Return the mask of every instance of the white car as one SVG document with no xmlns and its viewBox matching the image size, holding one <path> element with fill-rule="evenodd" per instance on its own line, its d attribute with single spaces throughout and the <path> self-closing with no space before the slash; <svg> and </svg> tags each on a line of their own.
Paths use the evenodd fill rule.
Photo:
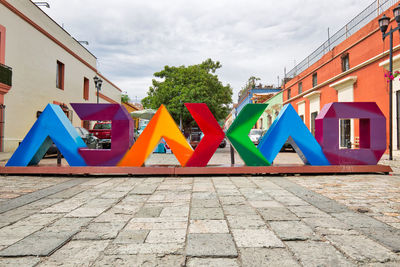
<svg viewBox="0 0 400 267">
<path fill-rule="evenodd" d="M 250 140 L 256 145 L 258 145 L 260 139 L 262 135 L 263 131 L 262 129 L 251 129 L 249 135 Z"/>
</svg>

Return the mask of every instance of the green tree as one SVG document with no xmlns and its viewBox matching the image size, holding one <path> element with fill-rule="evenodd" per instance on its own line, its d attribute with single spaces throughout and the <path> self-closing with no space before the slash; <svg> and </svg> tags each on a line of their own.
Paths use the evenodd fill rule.
<svg viewBox="0 0 400 267">
<path fill-rule="evenodd" d="M 158 109 L 161 104 L 165 105 L 170 113 L 178 124 L 180 115 L 182 115 L 183 126 L 186 129 L 192 125 L 193 120 L 183 103 L 206 103 L 217 120 L 225 119 L 229 112 L 229 106 L 232 102 L 232 89 L 230 85 L 224 85 L 219 81 L 218 76 L 214 74 L 216 70 L 222 67 L 219 61 L 215 62 L 208 58 L 207 60 L 197 65 L 173 67 L 165 66 L 163 70 L 154 73 L 154 77 L 162 79 L 160 80 L 152 79 L 152 85 L 147 93 L 149 95 L 143 99 L 142 103 L 145 108 L 149 108 Z"/>
<path fill-rule="evenodd" d="M 121 103 L 129 103 L 130 101 L 130 99 L 127 93 L 125 92 L 121 94 Z"/>
</svg>

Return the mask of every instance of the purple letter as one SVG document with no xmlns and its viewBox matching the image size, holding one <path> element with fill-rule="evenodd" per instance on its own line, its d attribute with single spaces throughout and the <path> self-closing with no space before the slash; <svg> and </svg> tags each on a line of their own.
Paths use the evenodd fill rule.
<svg viewBox="0 0 400 267">
<path fill-rule="evenodd" d="M 386 120 L 383 114 L 375 102 L 338 102 L 336 103 L 330 103 L 325 105 L 316 119 L 315 124 L 316 127 L 315 136 L 321 146 L 324 153 L 327 158 L 332 165 L 375 165 L 380 159 L 386 149 Z M 339 149 L 339 119 L 350 119 L 353 118 L 359 118 L 359 149 Z"/>
<path fill-rule="evenodd" d="M 71 103 L 71 105 L 79 117 L 83 120 L 111 120 L 111 149 L 86 149 L 88 148 L 79 149 L 79 152 L 88 166 L 115 166 L 129 149 L 133 143 L 134 123 L 128 111 L 121 104 L 91 104 Z"/>
</svg>

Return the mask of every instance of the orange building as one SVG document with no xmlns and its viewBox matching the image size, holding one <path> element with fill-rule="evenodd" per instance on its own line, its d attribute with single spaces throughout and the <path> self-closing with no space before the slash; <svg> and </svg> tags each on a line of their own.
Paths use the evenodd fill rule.
<svg viewBox="0 0 400 267">
<path fill-rule="evenodd" d="M 384 14 L 392 18 L 389 27 L 397 28 L 397 24 L 393 17 L 393 8 L 397 5 L 396 1 L 380 1 L 384 3 L 378 8 L 376 3 L 372 4 L 319 48 L 292 70 L 288 74 L 283 92 L 283 104 L 291 103 L 313 134 L 315 130 L 315 118 L 324 105 L 331 102 L 354 102 L 373 101 L 377 103 L 387 119 L 387 137 L 389 133 L 389 84 L 384 76 L 388 68 L 389 36 L 383 41 L 377 20 Z M 359 135 L 358 120 L 349 118 L 340 120 L 340 146 L 357 148 Z M 394 81 L 393 90 L 393 149 L 400 150 L 400 83 L 398 79 Z M 398 33 L 394 33 L 394 71 L 400 70 L 400 46 Z M 389 145 L 389 136 L 387 141 Z"/>
</svg>

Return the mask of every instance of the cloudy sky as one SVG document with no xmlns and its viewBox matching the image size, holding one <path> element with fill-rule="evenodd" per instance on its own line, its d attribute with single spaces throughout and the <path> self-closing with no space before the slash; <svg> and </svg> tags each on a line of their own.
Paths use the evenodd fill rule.
<svg viewBox="0 0 400 267">
<path fill-rule="evenodd" d="M 217 73 L 224 84 L 230 83 L 234 90 L 233 100 L 237 102 L 237 94 L 250 76 L 260 77 L 263 84 L 278 84 L 278 76 L 282 79 L 285 67 L 290 70 L 326 40 L 328 26 L 332 35 L 374 1 L 370 0 L 281 0 L 277 1 L 265 0 L 148 0 L 48 0 L 51 8 L 41 8 L 78 40 L 89 41 L 88 49 L 98 58 L 100 72 L 129 94 L 133 101 L 145 97 L 154 73 L 162 69 L 166 65 L 173 66 L 197 64 L 208 58 L 221 62 L 222 67 Z"/>
</svg>

